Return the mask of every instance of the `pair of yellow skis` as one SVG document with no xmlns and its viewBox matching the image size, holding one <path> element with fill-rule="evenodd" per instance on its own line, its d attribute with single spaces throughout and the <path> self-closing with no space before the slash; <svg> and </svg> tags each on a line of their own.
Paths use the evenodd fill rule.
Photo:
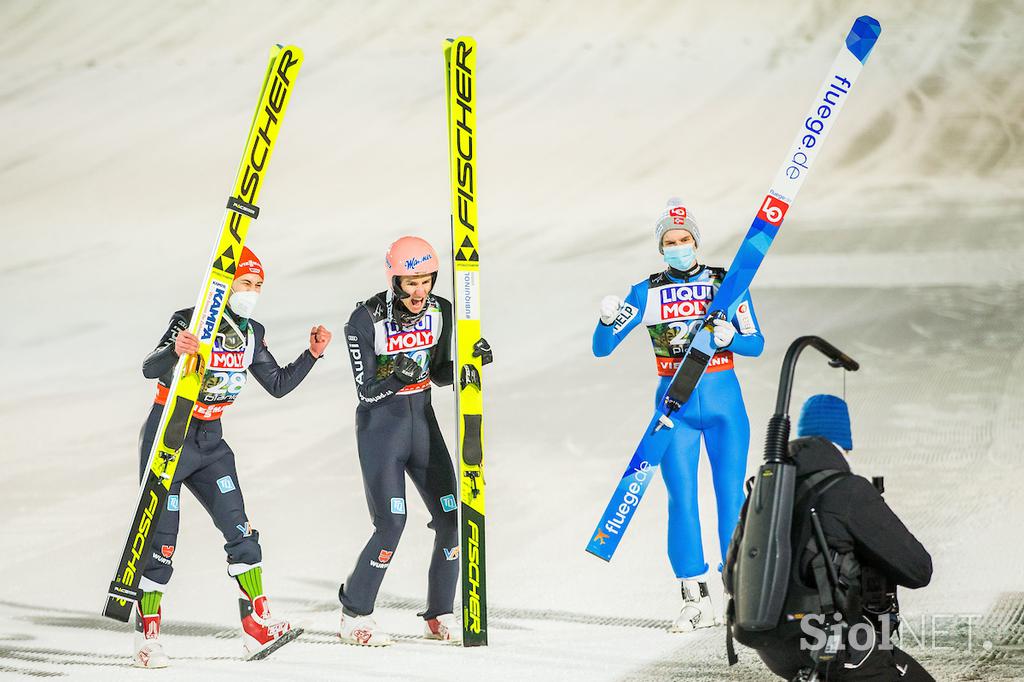
<svg viewBox="0 0 1024 682">
<path fill-rule="evenodd" d="M 476 72 L 476 43 L 471 37 L 461 37 L 444 44 L 449 143 L 449 163 L 452 197 L 453 292 L 457 436 L 457 452 L 459 461 L 463 623 L 463 646 L 487 645 L 485 546 L 485 520 L 482 423 L 483 404 L 480 380 L 480 359 L 474 356 L 474 346 L 481 337 L 479 287 L 480 270 L 477 205 L 475 76 Z"/>
<path fill-rule="evenodd" d="M 303 57 L 302 51 L 294 46 L 273 47 L 223 223 L 194 308 L 189 330 L 199 339 L 199 352 L 179 358 L 140 490 L 135 513 L 103 611 L 104 615 L 126 623 L 142 593 L 138 586 L 149 558 L 150 536 L 164 508 L 210 356 L 250 222 L 258 216 L 257 199 Z M 484 493 L 480 359 L 473 355 L 473 345 L 480 339 L 479 266 L 476 184 L 475 40 L 463 37 L 444 43 L 446 93 L 452 193 L 452 235 L 454 282 L 456 395 L 461 508 L 461 549 L 465 646 L 487 644 L 484 554 Z"/>
</svg>

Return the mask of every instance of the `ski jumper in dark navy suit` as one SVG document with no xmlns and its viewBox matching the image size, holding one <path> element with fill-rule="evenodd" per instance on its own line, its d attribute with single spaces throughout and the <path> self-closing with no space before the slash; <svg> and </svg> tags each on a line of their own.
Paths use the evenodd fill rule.
<svg viewBox="0 0 1024 682">
<path fill-rule="evenodd" d="M 338 595 L 347 615 L 361 616 L 372 613 L 379 588 L 402 535 L 407 516 L 405 474 L 409 475 L 428 510 L 435 539 L 429 567 L 426 620 L 452 611 L 459 570 L 459 552 L 456 479 L 453 465 L 431 405 L 431 383 L 447 387 L 453 382 L 453 365 L 451 357 L 452 303 L 433 294 L 428 297 L 422 317 L 405 328 L 398 323 L 391 307 L 402 305 L 390 292 L 383 292 L 356 306 L 344 330 L 359 401 L 356 411 L 357 448 L 367 502 L 374 530 Z M 418 380 L 408 384 L 393 373 L 395 358 L 400 352 L 415 360 L 421 369 Z"/>
<path fill-rule="evenodd" d="M 668 555 L 677 579 L 701 577 L 707 570 L 702 544 L 698 511 L 697 470 L 701 435 L 710 461 L 716 498 L 720 547 L 724 557 L 744 500 L 743 487 L 749 443 L 749 423 L 734 367 L 734 355 L 757 357 L 762 352 L 764 341 L 748 294 L 731 321 L 738 330 L 729 346 L 716 353 L 690 399 L 673 417 L 679 426 L 660 466 L 668 493 Z M 706 315 L 708 306 L 727 271 L 697 264 L 686 273 L 670 268 L 632 286 L 614 324 L 598 323 L 593 336 L 594 356 L 608 356 L 628 333 L 642 323 L 647 326 L 653 344 L 659 381 L 654 404 L 659 406 L 684 353 Z"/>
<path fill-rule="evenodd" d="M 179 528 L 180 492 L 182 485 L 189 489 L 210 515 L 225 541 L 229 575 L 238 576 L 261 563 L 259 533 L 251 526 L 246 514 L 233 452 L 222 437 L 220 416 L 235 400 L 245 384 L 249 372 L 274 397 L 283 397 L 301 383 L 317 360 L 308 349 L 287 367 L 280 367 L 266 345 L 264 327 L 256 321 L 239 319 L 230 309 L 225 308 L 201 389 L 185 439 L 164 510 L 152 534 L 152 555 L 139 586 L 145 591 L 164 591 L 172 573 L 172 560 Z M 175 312 L 156 349 L 144 359 L 143 375 L 158 382 L 156 399 L 140 435 L 140 478 L 144 477 L 151 450 L 178 358 L 174 348 L 178 333 L 188 328 L 194 310 L 190 308 Z"/>
</svg>

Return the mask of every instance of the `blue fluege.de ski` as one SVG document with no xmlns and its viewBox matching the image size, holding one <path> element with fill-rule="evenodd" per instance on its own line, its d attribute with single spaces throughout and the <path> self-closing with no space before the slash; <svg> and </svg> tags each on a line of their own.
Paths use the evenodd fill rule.
<svg viewBox="0 0 1024 682">
<path fill-rule="evenodd" d="M 828 135 L 881 31 L 880 22 L 869 16 L 860 16 L 854 23 L 801 125 L 800 129 L 758 210 L 708 310 L 707 322 L 694 336 L 677 370 L 666 397 L 653 416 L 587 545 L 587 551 L 605 560 L 611 559 L 645 491 L 671 440 L 672 429 L 677 425 L 672 415 L 686 402 L 715 353 L 711 321 L 716 318 L 733 319 L 740 304 Z"/>
</svg>

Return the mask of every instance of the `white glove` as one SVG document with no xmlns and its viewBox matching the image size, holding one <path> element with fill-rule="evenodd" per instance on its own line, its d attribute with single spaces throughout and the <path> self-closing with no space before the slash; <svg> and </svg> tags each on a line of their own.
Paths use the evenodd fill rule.
<svg viewBox="0 0 1024 682">
<path fill-rule="evenodd" d="M 618 296 L 610 295 L 605 297 L 601 300 L 600 309 L 600 319 L 603 324 L 610 325 L 614 322 L 622 305 L 623 301 Z"/>
<path fill-rule="evenodd" d="M 714 329 L 714 341 L 716 348 L 721 349 L 727 347 L 732 341 L 736 332 L 736 328 L 727 320 L 717 318 L 713 321 Z"/>
</svg>

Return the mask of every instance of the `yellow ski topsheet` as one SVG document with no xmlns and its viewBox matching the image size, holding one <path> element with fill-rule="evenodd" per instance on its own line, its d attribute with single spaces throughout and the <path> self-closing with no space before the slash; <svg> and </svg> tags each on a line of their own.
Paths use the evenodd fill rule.
<svg viewBox="0 0 1024 682">
<path fill-rule="evenodd" d="M 479 258 L 476 156 L 476 100 L 475 96 L 476 44 L 472 38 L 460 37 L 444 44 L 452 201 L 453 289 L 457 441 L 460 476 L 464 628 L 463 639 L 466 646 L 487 644 L 484 553 L 485 488 L 483 470 L 483 393 L 480 381 L 467 381 L 466 377 L 480 377 L 481 359 L 473 355 L 474 346 L 481 336 L 479 289 Z"/>
<path fill-rule="evenodd" d="M 472 38 L 462 37 L 451 43 L 448 93 L 449 129 L 451 156 L 453 260 L 454 274 L 454 299 L 456 379 L 465 365 L 472 365 L 480 371 L 480 359 L 473 356 L 473 346 L 480 339 L 479 294 L 479 252 L 477 227 L 476 172 L 475 142 L 476 118 L 474 93 L 475 43 Z M 456 390 L 459 420 L 458 449 L 462 466 L 482 469 L 482 464 L 467 464 L 463 455 L 465 425 L 462 416 L 466 414 L 482 415 L 482 389 L 474 384 Z M 462 499 L 482 514 L 484 510 L 483 480 L 477 482 L 478 495 L 472 495 L 473 487 L 463 480 Z"/>
<path fill-rule="evenodd" d="M 177 437 L 185 434 L 191 419 L 192 408 L 198 396 L 241 251 L 251 221 L 259 213 L 245 206 L 255 207 L 264 176 L 303 56 L 302 50 L 294 46 L 275 46 L 272 51 L 255 114 L 251 123 L 243 154 L 230 197 L 243 200 L 227 211 L 191 320 L 190 331 L 199 338 L 199 349 L 197 354 L 179 359 L 150 457 L 150 470 L 160 478 L 166 489 L 170 487 L 181 447 Z M 172 420 L 185 419 L 183 428 L 168 429 Z"/>
<path fill-rule="evenodd" d="M 138 585 L 147 557 L 145 553 L 155 516 L 161 512 L 155 501 L 164 498 L 172 483 L 184 439 L 201 386 L 250 222 L 258 216 L 257 200 L 269 161 L 303 58 L 303 53 L 297 46 L 278 46 L 273 47 L 228 204 L 225 218 L 217 239 L 194 309 L 190 330 L 200 340 L 197 354 L 182 356 L 177 362 L 147 466 L 150 476 L 144 477 L 137 504 L 137 508 L 115 576 L 105 614 L 120 620 L 127 620 L 128 609 L 127 600 L 119 597 L 130 593 Z M 157 496 L 150 481 L 154 476 L 164 490 Z M 131 589 L 121 591 L 120 585 Z"/>
</svg>

